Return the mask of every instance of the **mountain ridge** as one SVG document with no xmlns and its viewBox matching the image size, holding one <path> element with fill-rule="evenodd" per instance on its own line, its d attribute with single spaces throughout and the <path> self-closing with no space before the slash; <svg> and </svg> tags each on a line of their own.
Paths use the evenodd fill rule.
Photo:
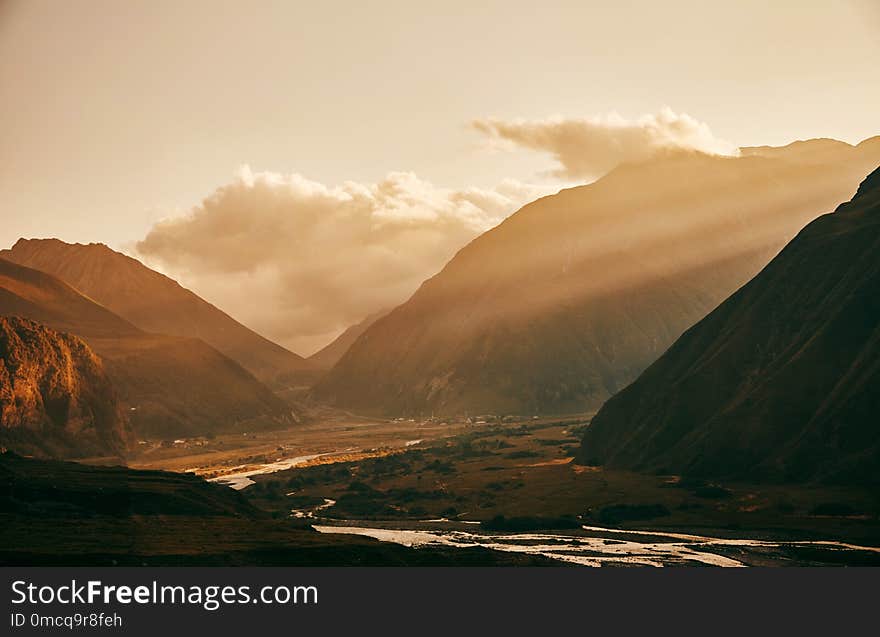
<svg viewBox="0 0 880 637">
<path fill-rule="evenodd" d="M 581 462 L 642 471 L 661 471 L 717 478 L 745 477 L 789 481 L 876 482 L 880 463 L 880 436 L 875 417 L 880 407 L 880 276 L 880 169 L 876 169 L 861 183 L 854 198 L 808 224 L 757 276 L 686 333 L 633 383 L 606 403 L 585 433 L 578 458 Z"/>
<path fill-rule="evenodd" d="M 287 377 L 312 372 L 312 365 L 305 359 L 249 329 L 221 310 L 171 278 L 148 267 L 133 257 L 116 251 L 101 243 L 67 243 L 57 239 L 20 239 L 9 249 L 0 251 L 0 257 L 56 276 L 87 296 L 145 331 L 184 337 L 199 338 L 236 361 L 264 382 L 283 382 Z"/>
<path fill-rule="evenodd" d="M 554 413 L 589 411 L 630 382 L 682 333 L 758 272 L 803 225 L 853 193 L 867 170 L 880 159 L 880 149 L 867 144 L 863 148 L 848 146 L 848 160 L 842 163 L 836 148 L 824 164 L 762 156 L 724 157 L 689 151 L 669 151 L 645 161 L 623 164 L 592 184 L 570 188 L 531 202 L 462 249 L 406 301 L 369 327 L 313 389 L 313 399 L 349 409 L 375 414 Z"/>
<path fill-rule="evenodd" d="M 0 258 L 0 315 L 17 315 L 82 338 L 101 359 L 135 430 L 139 435 L 181 437 L 244 427 L 287 426 L 298 418 L 292 409 L 237 363 L 198 339 L 149 333 L 141 330 L 52 275 Z"/>
</svg>

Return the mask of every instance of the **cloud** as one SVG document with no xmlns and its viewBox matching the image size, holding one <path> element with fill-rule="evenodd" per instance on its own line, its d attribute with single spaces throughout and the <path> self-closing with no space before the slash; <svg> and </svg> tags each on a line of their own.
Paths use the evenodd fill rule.
<svg viewBox="0 0 880 637">
<path fill-rule="evenodd" d="M 375 184 L 348 182 L 334 188 L 296 174 L 255 173 L 244 165 L 233 182 L 222 186 L 184 216 L 159 221 L 136 247 L 138 255 L 259 332 L 305 355 L 324 345 L 346 327 L 379 310 L 395 306 L 410 296 L 422 281 L 439 271 L 457 250 L 527 202 L 548 193 L 547 189 L 508 180 L 493 189 L 472 188 L 461 190 L 439 188 L 409 172 L 391 173 Z"/>
<path fill-rule="evenodd" d="M 561 166 L 555 173 L 559 177 L 596 179 L 623 162 L 645 159 L 659 150 L 673 148 L 692 149 L 712 154 L 727 155 L 738 155 L 737 146 L 716 137 L 707 125 L 686 114 L 678 114 L 665 107 L 656 115 L 648 114 L 633 120 L 626 119 L 616 113 L 586 118 L 568 118 L 556 117 L 540 120 L 503 120 L 495 118 L 480 119 L 472 122 L 472 126 L 503 148 L 519 147 L 551 154 Z"/>
</svg>

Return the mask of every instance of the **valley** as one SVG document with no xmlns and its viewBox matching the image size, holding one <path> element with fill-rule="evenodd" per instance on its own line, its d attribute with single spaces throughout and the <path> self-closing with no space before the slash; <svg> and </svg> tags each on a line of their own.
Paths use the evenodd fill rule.
<svg viewBox="0 0 880 637">
<path fill-rule="evenodd" d="M 257 507 L 326 532 L 370 537 L 407 546 L 482 547 L 498 551 L 538 555 L 566 563 L 585 565 L 669 565 L 687 563 L 729 565 L 880 564 L 880 499 L 874 490 L 815 485 L 759 485 L 740 482 L 721 483 L 690 480 L 674 475 L 651 475 L 579 465 L 572 458 L 587 417 L 470 427 L 454 434 L 359 457 L 329 455 L 286 470 L 250 476 L 255 483 L 239 491 Z"/>
<path fill-rule="evenodd" d="M 573 457 L 591 414 L 572 417 L 476 424 L 370 420 L 350 417 L 281 432 L 264 432 L 170 445 L 152 444 L 125 468 L 19 459 L 10 454 L 0 455 L 0 476 L 6 484 L 0 507 L 6 551 L 0 553 L 1 563 L 126 564 L 511 564 L 587 566 L 675 566 L 879 565 L 880 559 L 880 499 L 875 490 L 816 485 L 793 486 L 688 480 L 677 475 L 652 475 L 577 464 Z M 63 531 L 72 523 L 79 530 L 74 538 Z M 97 484 L 103 496 L 94 499 Z"/>
<path fill-rule="evenodd" d="M 223 434 L 210 438 L 180 439 L 176 442 L 153 440 L 142 441 L 135 455 L 127 463 L 134 468 L 163 470 L 195 473 L 207 479 L 222 479 L 248 472 L 272 473 L 272 467 L 300 458 L 306 458 L 309 465 L 351 461 L 393 453 L 412 443 L 431 440 L 436 441 L 467 430 L 467 422 L 419 420 L 386 421 L 345 415 L 332 420 L 317 419 L 292 429 Z"/>
<path fill-rule="evenodd" d="M 322 565 L 821 566 L 880 565 L 880 494 L 877 487 L 878 275 L 880 168 L 861 182 L 853 199 L 814 219 L 827 198 L 837 201 L 865 157 L 819 187 L 822 197 L 792 188 L 821 172 L 746 155 L 736 159 L 662 152 L 645 163 L 612 171 L 604 180 L 538 200 L 468 245 L 404 304 L 347 329 L 313 361 L 272 344 L 172 280 L 105 246 L 21 241 L 0 260 L 0 530 L 0 564 Z M 666 215 L 689 210 L 695 229 L 680 234 L 663 224 L 622 252 L 602 247 L 629 236 L 657 210 L 639 205 L 654 202 Z M 680 207 L 680 190 L 666 192 L 669 181 L 700 174 L 694 209 Z M 600 240 L 608 204 L 631 210 L 627 221 Z M 563 235 L 562 266 L 542 249 Z M 645 190 L 633 200 L 631 185 L 648 180 L 663 195 Z M 512 246 L 528 250 L 529 259 L 505 260 Z M 560 227 L 535 234 L 550 214 Z M 803 229 L 774 257 L 786 233 Z M 846 154 L 875 149 L 874 142 L 848 148 Z M 709 237 L 711 260 L 701 261 Z M 743 209 L 742 188 L 753 197 Z"/>
</svg>

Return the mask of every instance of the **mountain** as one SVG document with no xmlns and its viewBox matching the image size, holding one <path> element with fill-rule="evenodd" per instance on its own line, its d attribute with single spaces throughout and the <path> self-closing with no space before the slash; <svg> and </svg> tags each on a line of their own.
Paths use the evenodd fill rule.
<svg viewBox="0 0 880 637">
<path fill-rule="evenodd" d="M 117 403 L 116 396 L 100 360 L 84 342 L 75 336 L 59 332 L 25 319 L 0 316 L 0 445 L 27 454 L 52 457 L 121 456 L 131 441 L 128 425 Z"/>
<path fill-rule="evenodd" d="M 52 275 L 0 259 L 0 316 L 20 316 L 81 337 L 100 357 L 136 432 L 143 436 L 176 437 L 228 430 L 247 430 L 257 427 L 275 427 L 289 424 L 293 416 L 289 407 L 240 365 L 198 339 L 147 333 L 141 330 Z"/>
<path fill-rule="evenodd" d="M 171 279 L 147 267 L 137 260 L 113 250 L 102 244 L 69 244 L 56 239 L 20 239 L 11 249 L 0 251 L 0 258 L 52 274 L 144 331 L 200 339 L 236 361 L 262 381 L 271 383 L 304 373 L 313 373 L 312 366 L 303 358 L 257 334 Z"/>
<path fill-rule="evenodd" d="M 668 151 L 640 163 L 624 164 L 592 184 L 574 188 L 532 202 L 458 252 L 452 260 L 409 299 L 368 328 L 313 390 L 312 398 L 341 407 L 381 414 L 558 413 L 591 410 L 629 383 L 664 352 L 678 336 L 759 271 L 802 226 L 852 195 L 862 177 L 880 160 L 880 149 L 873 139 L 844 149 L 819 140 L 763 153 L 756 151 L 737 157 L 710 156 L 694 152 Z"/>
<path fill-rule="evenodd" d="M 371 314 L 358 323 L 349 327 L 333 341 L 317 352 L 312 355 L 307 359 L 321 369 L 330 369 L 338 362 L 356 340 L 374 323 L 389 311 L 384 310 Z"/>
<path fill-rule="evenodd" d="M 579 454 L 581 461 L 646 471 L 660 471 L 702 476 L 808 481 L 817 480 L 874 484 L 880 475 L 880 221 L 880 172 L 878 168 L 864 181 L 851 201 L 807 225 L 762 272 L 686 333 L 633 383 L 606 403 L 586 431 Z"/>
</svg>

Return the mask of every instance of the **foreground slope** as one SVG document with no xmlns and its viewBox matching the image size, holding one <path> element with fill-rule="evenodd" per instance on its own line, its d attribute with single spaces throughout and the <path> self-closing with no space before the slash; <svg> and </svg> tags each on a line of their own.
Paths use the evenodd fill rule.
<svg viewBox="0 0 880 637">
<path fill-rule="evenodd" d="M 579 412 L 594 408 L 632 381 L 681 334 L 761 269 L 802 226 L 854 193 L 860 180 L 880 159 L 880 146 L 876 137 L 857 146 L 817 139 L 778 149 L 752 149 L 737 158 L 674 151 L 640 163 L 621 166 L 593 184 L 570 189 L 533 202 L 461 250 L 440 273 L 424 283 L 413 297 L 368 328 L 312 392 L 315 399 L 351 409 L 384 414 L 541 413 Z"/>
<path fill-rule="evenodd" d="M 142 435 L 176 437 L 233 429 L 286 425 L 291 417 L 290 408 L 238 364 L 198 339 L 169 336 L 144 332 L 51 275 L 0 259 L 0 315 L 23 317 L 83 338 L 100 357 L 136 432 Z"/>
<path fill-rule="evenodd" d="M 585 434 L 580 452 L 580 461 L 641 470 L 658 470 L 697 475 L 876 483 L 880 474 L 880 238 L 880 168 L 864 181 L 852 201 L 810 223 L 759 275 L 681 337 L 670 350 L 632 384 L 606 403 Z"/>
<path fill-rule="evenodd" d="M 77 337 L 50 329 L 26 319 L 0 316 L 0 446 L 29 454 L 58 457 L 123 455 L 131 441 L 128 426 L 117 403 L 115 393 L 99 359 L 85 343 Z"/>
<path fill-rule="evenodd" d="M 54 275 L 123 318 L 145 331 L 200 339 L 236 361 L 264 382 L 272 382 L 310 371 L 312 366 L 303 358 L 257 334 L 173 280 L 147 267 L 137 260 L 113 250 L 102 244 L 69 244 L 56 239 L 21 239 L 9 250 L 0 251 L 0 257 Z"/>
<path fill-rule="evenodd" d="M 320 566 L 343 565 L 536 565 L 556 562 L 535 557 L 506 554 L 479 548 L 426 547 L 414 549 L 351 536 L 322 534 L 284 518 L 277 519 L 249 503 L 238 491 L 204 481 L 194 475 L 153 471 L 138 471 L 120 467 L 96 467 L 76 463 L 27 459 L 8 453 L 0 453 L 0 566 L 207 565 Z"/>
</svg>

